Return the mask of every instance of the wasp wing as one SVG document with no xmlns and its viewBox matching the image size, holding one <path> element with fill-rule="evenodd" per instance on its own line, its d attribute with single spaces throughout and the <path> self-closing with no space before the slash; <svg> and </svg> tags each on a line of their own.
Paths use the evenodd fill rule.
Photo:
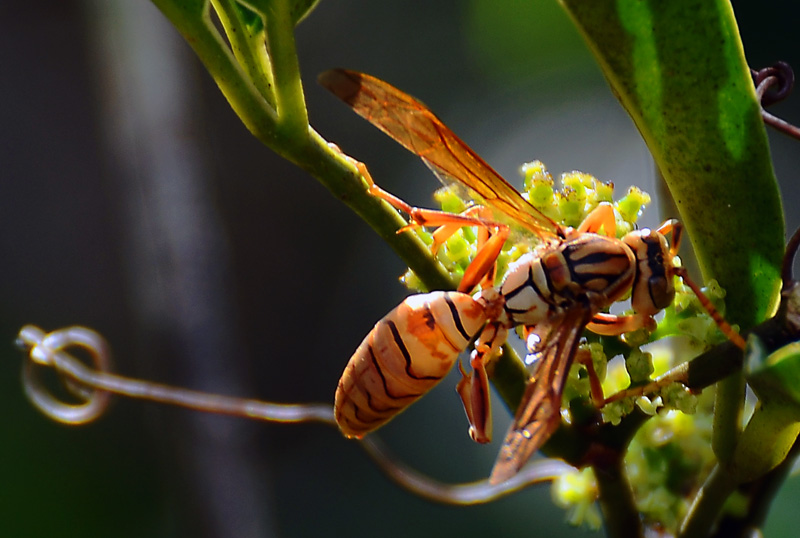
<svg viewBox="0 0 800 538">
<path fill-rule="evenodd" d="M 528 460 L 549 438 L 560 425 L 562 393 L 583 330 L 591 318 L 592 312 L 587 306 L 579 304 L 566 310 L 563 315 L 539 323 L 532 329 L 533 339 L 537 342 L 530 351 L 536 358 L 535 368 L 527 386 L 520 405 L 503 443 L 489 479 L 492 484 L 500 483 L 515 475 Z"/>
<path fill-rule="evenodd" d="M 541 238 L 552 237 L 558 233 L 560 226 L 535 208 L 443 123 L 421 102 L 377 78 L 353 71 L 335 69 L 322 73 L 319 77 L 320 84 L 353 108 L 356 112 L 424 161 L 441 178 L 448 178 L 463 184 L 476 193 L 486 204 L 510 217 Z"/>
</svg>

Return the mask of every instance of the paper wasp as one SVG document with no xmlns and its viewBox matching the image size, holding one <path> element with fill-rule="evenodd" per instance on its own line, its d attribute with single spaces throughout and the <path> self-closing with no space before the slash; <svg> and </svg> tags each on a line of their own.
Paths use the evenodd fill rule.
<svg viewBox="0 0 800 538">
<path fill-rule="evenodd" d="M 434 248 L 462 227 L 476 226 L 480 233 L 478 253 L 465 272 L 457 291 L 420 294 L 409 297 L 376 324 L 351 358 L 341 378 L 335 396 L 335 417 L 344 435 L 358 438 L 381 426 L 438 383 L 474 339 L 470 375 L 458 364 L 463 377 L 457 387 L 469 420 L 471 438 L 486 443 L 492 437 L 487 364 L 496 357 L 510 329 L 522 325 L 532 363 L 529 382 L 489 478 L 495 484 L 513 476 L 559 427 L 562 392 L 584 328 L 603 335 L 617 335 L 644 327 L 654 328 L 654 316 L 674 301 L 674 275 L 686 276 L 673 262 L 680 243 L 682 228 L 677 220 L 669 220 L 656 230 L 635 230 L 617 240 L 613 207 L 601 203 L 576 229 L 559 225 L 534 207 L 420 102 L 375 77 L 351 71 L 333 70 L 321 74 L 319 82 L 362 116 L 423 160 L 441 179 L 463 183 L 481 202 L 459 215 L 413 207 L 375 185 L 363 164 L 355 163 L 369 184 L 369 192 L 409 215 L 411 226 L 435 227 Z M 510 233 L 504 217 L 539 238 L 538 246 L 511 265 L 500 286 L 493 285 L 495 261 Z M 633 315 L 614 315 L 603 312 L 630 291 Z M 740 338 L 700 293 L 701 301 L 727 335 L 743 346 Z M 697 294 L 697 286 L 687 282 Z"/>
</svg>

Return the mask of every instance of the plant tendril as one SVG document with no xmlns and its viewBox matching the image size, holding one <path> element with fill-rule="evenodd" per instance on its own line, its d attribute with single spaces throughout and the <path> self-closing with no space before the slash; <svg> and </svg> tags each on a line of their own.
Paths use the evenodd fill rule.
<svg viewBox="0 0 800 538">
<path fill-rule="evenodd" d="M 27 396 L 38 409 L 53 420 L 72 425 L 85 424 L 98 418 L 107 409 L 110 395 L 115 394 L 207 412 L 282 423 L 320 422 L 337 427 L 331 404 L 280 404 L 258 400 L 233 397 L 190 390 L 117 375 L 110 371 L 111 364 L 109 347 L 101 335 L 84 327 L 71 327 L 47 333 L 35 326 L 29 325 L 22 328 L 17 339 L 18 346 L 27 352 L 23 373 L 23 382 Z M 361 446 L 385 474 L 402 487 L 423 498 L 445 504 L 468 505 L 490 502 L 534 484 L 551 480 L 575 468 L 559 460 L 543 459 L 534 461 L 506 482 L 492 486 L 487 479 L 466 483 L 448 484 L 433 479 L 400 462 L 377 437 L 371 435 L 359 441 Z M 49 367 L 55 370 L 68 391 L 79 403 L 66 402 L 54 395 L 39 378 L 40 367 Z M 78 347 L 89 354 L 92 365 L 88 366 L 67 351 Z"/>
<path fill-rule="evenodd" d="M 778 61 L 775 65 L 758 70 L 751 69 L 751 73 L 758 97 L 761 104 L 761 110 L 763 121 L 787 135 L 800 140 L 800 128 L 793 125 L 767 112 L 764 108 L 785 99 L 791 93 L 794 83 L 794 72 L 787 62 Z"/>
</svg>

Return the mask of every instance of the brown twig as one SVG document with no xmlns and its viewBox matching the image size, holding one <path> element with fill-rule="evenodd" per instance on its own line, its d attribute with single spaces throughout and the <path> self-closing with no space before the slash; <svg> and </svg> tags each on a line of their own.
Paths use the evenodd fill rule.
<svg viewBox="0 0 800 538">
<path fill-rule="evenodd" d="M 800 140 L 800 128 L 793 125 L 767 112 L 764 108 L 785 99 L 791 93 L 794 83 L 794 74 L 788 63 L 779 61 L 775 65 L 756 71 L 751 68 L 751 73 L 756 88 L 756 92 L 762 107 L 761 111 L 764 122 L 787 135 Z"/>
</svg>

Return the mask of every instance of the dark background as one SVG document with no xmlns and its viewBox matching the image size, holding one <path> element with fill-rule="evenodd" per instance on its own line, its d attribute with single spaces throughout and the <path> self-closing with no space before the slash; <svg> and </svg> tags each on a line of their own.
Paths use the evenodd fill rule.
<svg viewBox="0 0 800 538">
<path fill-rule="evenodd" d="M 404 267 L 375 234 L 307 175 L 259 144 L 243 127 L 193 55 L 156 9 L 143 0 L 48 1 L 0 4 L 0 208 L 2 212 L 0 286 L 0 400 L 6 418 L 0 451 L 0 536 L 63 537 L 71 536 L 316 537 L 492 536 L 568 535 L 563 512 L 551 503 L 546 485 L 485 506 L 458 508 L 430 504 L 390 484 L 356 445 L 325 425 L 265 425 L 118 399 L 99 422 L 79 428 L 61 426 L 43 417 L 25 400 L 19 379 L 21 356 L 11 345 L 20 326 L 33 322 L 49 330 L 77 323 L 94 328 L 110 341 L 120 373 L 201 389 L 286 402 L 330 402 L 344 364 L 369 327 L 407 294 L 397 280 Z M 423 166 L 320 89 L 314 82 L 318 72 L 340 65 L 372 73 L 423 99 L 499 171 L 516 182 L 520 163 L 541 158 L 554 173 L 578 168 L 615 183 L 619 195 L 633 182 L 653 193 L 653 165 L 634 127 L 611 94 L 578 35 L 556 3 L 507 0 L 377 2 L 346 0 L 324 2 L 296 31 L 311 123 L 321 134 L 367 164 L 381 185 L 418 205 L 428 205 L 435 181 Z M 379 434 L 407 463 L 442 480 L 461 481 L 486 477 L 498 448 L 473 445 L 450 379 Z M 782 59 L 800 67 L 793 2 L 734 2 L 750 65 L 763 66 Z M 784 191 L 788 230 L 800 224 L 795 187 L 799 143 L 771 133 L 776 170 Z M 800 484 L 792 478 L 776 502 L 766 536 L 796 536 L 792 496 Z M 796 96 L 774 112 L 800 124 L 800 100 Z M 496 432 L 504 430 L 508 412 L 498 404 Z M 643 222 L 655 224 L 662 218 L 651 209 Z"/>
</svg>

